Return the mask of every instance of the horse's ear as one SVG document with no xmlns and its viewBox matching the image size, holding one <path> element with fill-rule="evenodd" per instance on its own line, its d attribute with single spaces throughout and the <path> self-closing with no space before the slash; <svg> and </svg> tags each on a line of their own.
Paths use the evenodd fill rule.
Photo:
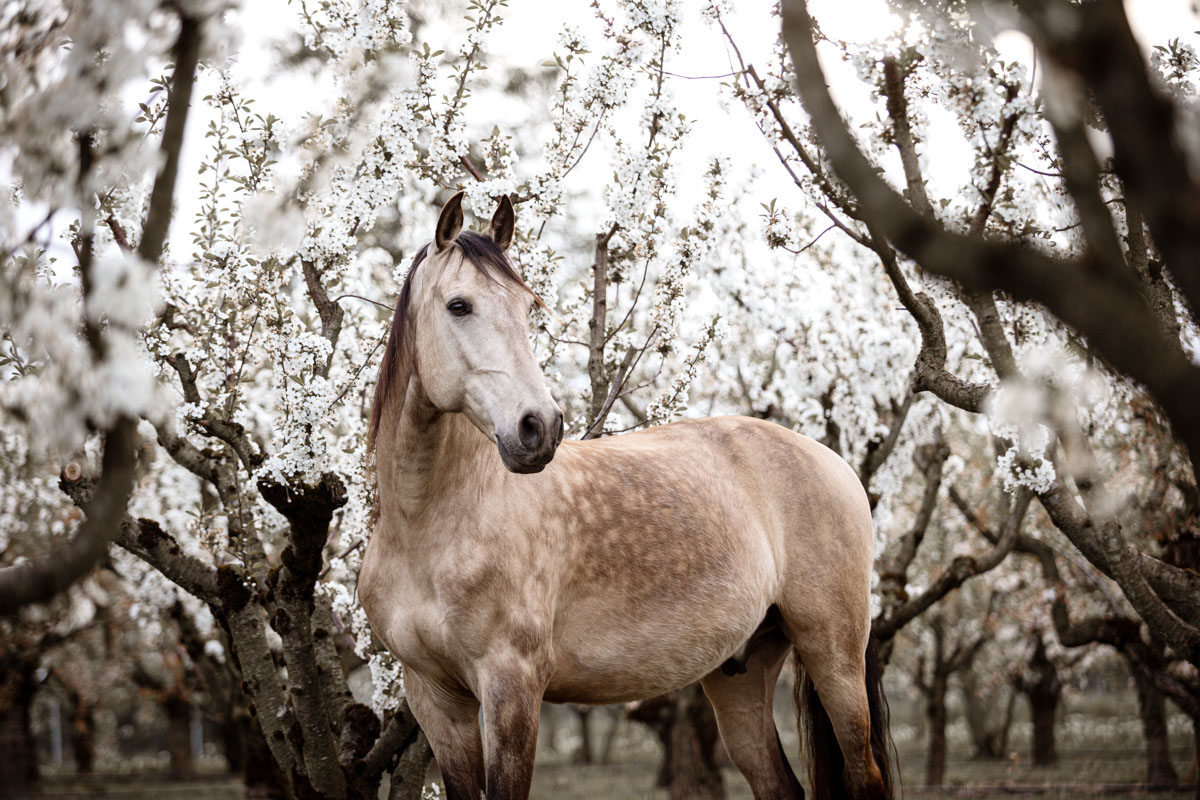
<svg viewBox="0 0 1200 800">
<path fill-rule="evenodd" d="M 440 251 L 452 245 L 462 229 L 464 218 L 462 208 L 462 203 L 465 193 L 460 191 L 447 201 L 440 213 L 437 224 L 435 236 L 435 250 Z"/>
<path fill-rule="evenodd" d="M 490 236 L 502 250 L 507 250 L 513 239 L 515 227 L 515 207 L 507 194 L 502 197 L 490 222 L 484 233 Z"/>
</svg>

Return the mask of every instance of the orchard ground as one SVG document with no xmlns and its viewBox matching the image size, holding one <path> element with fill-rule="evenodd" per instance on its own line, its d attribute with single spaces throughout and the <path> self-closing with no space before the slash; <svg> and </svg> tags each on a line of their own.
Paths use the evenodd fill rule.
<svg viewBox="0 0 1200 800">
<path fill-rule="evenodd" d="M 924 771 L 925 743 L 922 705 L 916 695 L 892 698 L 892 728 L 901 767 L 905 797 L 1038 798 L 1092 797 L 1102 788 L 1106 795 L 1137 800 L 1195 793 L 1187 783 L 1194 768 L 1190 724 L 1184 716 L 1172 714 L 1169 720 L 1172 761 L 1181 778 L 1179 793 L 1131 789 L 1145 780 L 1145 754 L 1132 691 L 1098 691 L 1074 696 L 1057 725 L 1059 760 L 1053 767 L 1037 767 L 1031 763 L 1029 711 L 1019 701 L 1014 717 L 1007 759 L 982 761 L 971 759 L 968 733 L 961 715 L 951 715 L 946 783 L 940 788 L 920 786 Z M 615 719 L 618 725 L 608 764 L 575 763 L 580 739 L 577 717 L 564 707 L 545 706 L 531 800 L 666 800 L 668 791 L 654 786 L 661 748 L 648 728 L 600 708 L 590 716 L 593 759 L 597 757 Z M 197 761 L 198 774 L 193 780 L 172 782 L 165 779 L 165 754 L 129 762 L 129 774 L 100 773 L 91 780 L 76 779 L 69 766 L 60 771 L 45 767 L 42 797 L 67 799 L 102 793 L 107 798 L 186 797 L 190 800 L 228 800 L 245 796 L 241 780 L 222 775 L 223 758 L 211 755 Z M 776 703 L 776 717 L 784 747 L 802 776 L 794 712 L 786 705 L 790 695 L 781 684 Z M 727 800 L 749 800 L 752 796 L 745 780 L 726 760 L 723 771 Z"/>
</svg>

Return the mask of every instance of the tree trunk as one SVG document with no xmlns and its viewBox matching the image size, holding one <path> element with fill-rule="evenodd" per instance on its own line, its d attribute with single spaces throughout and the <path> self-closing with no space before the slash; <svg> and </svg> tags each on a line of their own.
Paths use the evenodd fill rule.
<svg viewBox="0 0 1200 800">
<path fill-rule="evenodd" d="M 391 783 L 387 800 L 421 800 L 427 770 L 433 756 L 431 747 L 423 732 L 418 729 L 416 740 L 404 750 L 391 774 Z"/>
<path fill-rule="evenodd" d="M 715 746 L 719 736 L 714 712 L 698 683 L 677 691 L 675 699 L 676 714 L 670 733 L 671 769 L 669 791 L 671 800 L 723 800 L 725 793 L 721 774 L 715 762 Z"/>
<path fill-rule="evenodd" d="M 246 756 L 249 719 L 240 719 L 240 715 L 235 712 L 221 719 L 219 727 L 219 734 L 221 739 L 229 773 L 233 775 L 242 775 L 246 768 Z"/>
<path fill-rule="evenodd" d="M 164 707 L 168 720 L 166 743 L 169 759 L 169 774 L 172 779 L 179 779 L 189 777 L 193 774 L 191 739 L 191 705 L 181 691 L 168 691 L 164 699 Z"/>
<path fill-rule="evenodd" d="M 663 753 L 656 779 L 656 786 L 668 789 L 671 800 L 721 800 L 724 796 L 724 787 L 720 772 L 715 762 L 715 747 L 719 737 L 715 715 L 699 684 L 693 684 L 670 694 L 658 696 L 639 703 L 628 712 L 629 718 L 647 725 L 655 731 L 663 746 Z"/>
<path fill-rule="evenodd" d="M 1009 727 L 1011 723 L 1014 695 L 1010 690 L 1007 701 L 1005 715 L 995 724 L 995 709 L 989 698 L 979 686 L 974 671 L 966 668 L 959 676 L 965 716 L 972 739 L 973 749 L 972 758 L 976 760 L 998 760 L 1004 758 Z M 997 690 L 990 699 L 994 699 L 999 690 Z"/>
<path fill-rule="evenodd" d="M 281 772 L 271 752 L 255 716 L 247 715 L 243 721 L 242 741 L 243 745 L 243 778 L 247 800 L 289 800 L 291 783 Z"/>
<path fill-rule="evenodd" d="M 559 721 L 559 708 L 552 704 L 543 703 L 542 710 L 542 718 L 539 723 L 539 735 L 545 740 L 545 749 L 556 754 L 558 750 L 557 744 Z"/>
<path fill-rule="evenodd" d="M 926 717 L 929 729 L 929 741 L 926 764 L 925 783 L 930 786 L 940 786 L 944 780 L 946 757 L 946 726 L 947 720 L 946 699 L 948 676 L 939 669 L 935 669 L 929 692 L 926 696 Z"/>
<path fill-rule="evenodd" d="M 94 707 L 81 696 L 77 694 L 74 699 L 74 705 L 72 717 L 71 742 L 77 774 L 85 775 L 93 772 L 96 748 L 94 743 L 95 723 L 93 715 Z"/>
<path fill-rule="evenodd" d="M 1047 655 L 1040 633 L 1034 636 L 1034 651 L 1026 667 L 1026 674 L 1013 676 L 1014 686 L 1028 698 L 1033 726 L 1033 763 L 1039 767 L 1057 763 L 1055 732 L 1056 714 L 1061 699 L 1062 685 L 1058 677 L 1057 668 Z"/>
<path fill-rule="evenodd" d="M 1055 720 L 1059 697 L 1055 692 L 1030 696 L 1033 725 L 1033 761 L 1035 765 L 1043 766 L 1052 765 L 1057 762 L 1055 731 Z"/>
<path fill-rule="evenodd" d="M 21 653 L 0 649 L 0 755 L 0 797 L 12 797 L 30 794 L 38 788 L 39 776 L 31 724 L 31 712 L 35 685 L 34 674 L 37 661 L 24 658 Z"/>
<path fill-rule="evenodd" d="M 1132 663 L 1131 668 L 1137 690 L 1139 709 L 1146 745 L 1147 767 L 1147 783 L 1156 786 L 1177 786 L 1178 776 L 1171 762 L 1166 718 L 1165 697 L 1153 684 L 1152 680 Z"/>
<path fill-rule="evenodd" d="M 611 763 L 611 757 L 612 751 L 616 738 L 621 726 L 621 718 L 618 712 L 609 707 L 608 717 L 611 717 L 611 723 L 605 735 L 600 754 L 599 761 L 600 765 L 607 765 Z"/>
<path fill-rule="evenodd" d="M 571 707 L 578 719 L 580 728 L 580 745 L 572 756 L 572 763 L 579 764 L 592 764 L 592 754 L 591 737 L 589 721 L 593 707 L 585 705 L 573 705 Z"/>
</svg>

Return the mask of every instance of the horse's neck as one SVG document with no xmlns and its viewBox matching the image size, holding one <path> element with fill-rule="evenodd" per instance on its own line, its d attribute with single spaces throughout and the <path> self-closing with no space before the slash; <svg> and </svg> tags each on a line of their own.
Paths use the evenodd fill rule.
<svg viewBox="0 0 1200 800">
<path fill-rule="evenodd" d="M 489 450 L 495 446 L 462 414 L 437 412 L 421 392 L 418 381 L 413 380 L 403 406 L 381 429 L 377 447 L 377 465 L 379 500 L 384 517 L 412 521 L 436 506 L 440 500 L 460 490 L 466 482 L 477 483 L 487 480 L 488 474 L 500 465 L 498 459 L 489 459 Z"/>
</svg>

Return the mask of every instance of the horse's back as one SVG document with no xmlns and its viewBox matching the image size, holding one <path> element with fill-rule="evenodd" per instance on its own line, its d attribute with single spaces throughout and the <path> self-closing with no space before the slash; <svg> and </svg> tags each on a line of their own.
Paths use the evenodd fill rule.
<svg viewBox="0 0 1200 800">
<path fill-rule="evenodd" d="M 626 491 L 638 480 L 662 503 L 689 501 L 697 494 L 718 497 L 722 506 L 737 506 L 741 513 L 724 512 L 781 537 L 780 544 L 802 546 L 810 555 L 855 552 L 873 544 L 871 512 L 866 494 L 852 468 L 841 457 L 817 441 L 779 425 L 751 417 L 725 416 L 685 420 L 618 437 L 564 444 L 564 449 L 588 454 L 585 471 L 590 481 L 603 474 L 620 476 L 615 491 Z M 619 465 L 605 470 L 604 463 Z"/>
</svg>

